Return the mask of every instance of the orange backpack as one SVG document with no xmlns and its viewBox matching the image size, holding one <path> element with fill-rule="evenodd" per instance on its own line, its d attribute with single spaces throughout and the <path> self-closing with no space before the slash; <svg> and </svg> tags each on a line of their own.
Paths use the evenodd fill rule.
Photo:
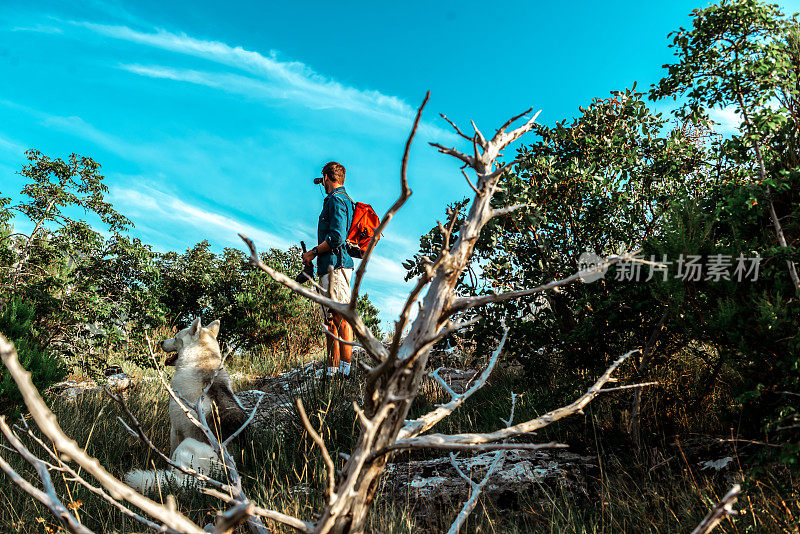
<svg viewBox="0 0 800 534">
<path fill-rule="evenodd" d="M 370 242 L 381 221 L 371 206 L 361 202 L 356 202 L 354 209 L 353 220 L 347 236 L 347 249 L 350 256 L 357 259 L 361 259 L 366 252 Z M 381 238 L 379 234 L 375 239 L 376 243 Z"/>
<path fill-rule="evenodd" d="M 344 195 L 353 203 L 354 209 L 353 218 L 346 239 L 347 252 L 353 258 L 358 259 L 362 259 L 376 230 L 380 223 L 380 219 L 370 205 L 362 202 L 354 202 L 345 191 Z M 376 245 L 381 236 L 379 234 L 376 238 Z"/>
</svg>

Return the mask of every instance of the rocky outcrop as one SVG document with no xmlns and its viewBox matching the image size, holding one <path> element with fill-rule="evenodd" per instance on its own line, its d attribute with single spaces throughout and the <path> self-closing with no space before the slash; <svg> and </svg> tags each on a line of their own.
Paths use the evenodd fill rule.
<svg viewBox="0 0 800 534">
<path fill-rule="evenodd" d="M 547 499 L 546 494 L 566 492 L 578 499 L 591 499 L 596 492 L 593 483 L 599 474 L 596 459 L 562 450 L 536 451 L 507 451 L 503 467 L 492 475 L 482 492 L 482 498 L 490 500 L 494 508 L 501 510 L 514 510 L 519 508 L 523 501 L 528 504 L 539 499 Z M 389 464 L 384 479 L 383 496 L 396 502 L 399 507 L 408 507 L 419 530 L 435 531 L 441 528 L 441 523 L 450 519 L 438 517 L 440 510 L 457 510 L 469 497 L 470 491 L 469 484 L 459 475 L 447 456 L 429 460 L 416 460 Z M 461 470 L 478 483 L 483 479 L 496 453 L 491 452 L 472 456 L 457 457 L 456 462 Z"/>
</svg>

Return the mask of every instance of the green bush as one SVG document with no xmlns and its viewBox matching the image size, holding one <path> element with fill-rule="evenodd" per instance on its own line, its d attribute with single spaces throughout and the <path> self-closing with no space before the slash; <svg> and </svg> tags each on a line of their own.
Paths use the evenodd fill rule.
<svg viewBox="0 0 800 534">
<path fill-rule="evenodd" d="M 9 301 L 0 315 L 0 333 L 15 344 L 22 366 L 31 373 L 33 382 L 38 390 L 42 391 L 65 377 L 68 371 L 59 358 L 51 354 L 41 346 L 34 328 L 35 313 L 33 306 L 21 299 L 16 298 Z M 23 404 L 21 394 L 16 384 L 3 366 L 0 370 L 0 414 L 18 417 Z"/>
</svg>

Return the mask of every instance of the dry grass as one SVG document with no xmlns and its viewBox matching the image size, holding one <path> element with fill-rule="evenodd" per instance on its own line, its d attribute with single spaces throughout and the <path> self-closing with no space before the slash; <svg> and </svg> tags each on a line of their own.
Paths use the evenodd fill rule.
<svg viewBox="0 0 800 534">
<path fill-rule="evenodd" d="M 596 437 L 584 450 L 596 454 L 603 467 L 589 501 L 577 499 L 573 493 L 544 489 L 521 497 L 514 509 L 498 509 L 493 501 L 484 497 L 467 525 L 466 532 L 564 532 L 589 533 L 634 532 L 688 532 L 732 483 L 744 480 L 745 494 L 739 505 L 742 515 L 721 525 L 719 532 L 737 533 L 754 532 L 798 533 L 800 514 L 800 482 L 796 473 L 780 466 L 768 466 L 757 474 L 746 465 L 746 457 L 734 457 L 735 467 L 723 474 L 710 474 L 679 454 L 663 463 L 664 454 L 635 458 L 612 445 L 602 434 L 604 411 L 599 405 L 583 422 L 578 420 L 541 438 L 575 439 L 575 427 L 589 425 L 589 434 Z M 244 441 L 238 456 L 248 495 L 260 504 L 309 520 L 320 505 L 324 470 L 314 448 L 294 424 L 277 425 Z M 114 403 L 98 394 L 88 393 L 69 401 L 62 397 L 49 399 L 65 431 L 95 456 L 114 474 L 120 476 L 131 468 L 152 466 L 163 467 L 150 451 L 127 434 L 116 419 L 120 412 Z M 301 394 L 316 426 L 322 420 L 333 454 L 348 450 L 355 436 L 354 417 L 347 398 L 359 397 L 358 377 L 347 386 L 336 380 L 331 385 L 305 384 Z M 474 396 L 456 415 L 443 423 L 441 431 L 493 428 L 499 416 L 506 416 L 509 390 L 521 391 L 517 378 L 500 372 L 491 385 Z M 125 365 L 139 383 L 125 395 L 129 404 L 156 445 L 168 450 L 168 398 L 150 372 Z M 46 532 L 59 530 L 48 511 L 17 489 L 3 476 L 0 480 L 0 532 Z M 54 480 L 66 503 L 71 503 L 82 522 L 97 532 L 142 532 L 140 526 L 105 506 L 77 484 L 57 475 Z M 408 502 L 377 498 L 370 524 L 374 532 L 419 532 Z M 191 489 L 177 494 L 180 508 L 201 525 L 211 521 L 220 503 Z M 232 359 L 231 370 L 270 376 L 301 363 L 254 356 L 252 362 Z M 521 416 L 547 410 L 549 401 L 529 392 L 517 406 Z M 434 530 L 445 528 L 458 511 L 451 507 L 426 520 Z M 34 477 L 30 469 L 5 449 L 0 451 L 15 467 Z M 431 391 L 417 405 L 419 411 L 436 399 L 437 392 Z M 247 386 L 243 378 L 237 389 Z M 155 498 L 164 499 L 166 491 Z M 277 533 L 285 531 L 273 525 Z"/>
</svg>

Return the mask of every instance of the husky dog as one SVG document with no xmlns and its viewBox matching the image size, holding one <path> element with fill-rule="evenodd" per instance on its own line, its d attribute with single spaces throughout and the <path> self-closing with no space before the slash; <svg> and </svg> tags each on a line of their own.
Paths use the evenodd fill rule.
<svg viewBox="0 0 800 534">
<path fill-rule="evenodd" d="M 214 469 L 220 465 L 219 457 L 209 445 L 190 438 L 183 440 L 173 453 L 171 459 L 182 467 L 191 468 L 201 474 L 210 475 Z M 124 483 L 142 493 L 149 492 L 169 484 L 173 484 L 182 487 L 187 487 L 194 478 L 174 468 L 166 470 L 134 470 L 125 474 Z"/>
<path fill-rule="evenodd" d="M 190 326 L 177 333 L 173 338 L 162 341 L 161 346 L 164 351 L 177 353 L 164 362 L 168 365 L 175 365 L 175 373 L 171 383 L 172 389 L 188 402 L 195 403 L 205 388 L 211 383 L 202 405 L 210 428 L 223 439 L 235 432 L 247 419 L 232 390 L 230 378 L 224 367 L 217 372 L 221 362 L 220 348 L 216 338 L 219 332 L 220 324 L 219 320 L 214 321 L 204 328 L 198 316 Z M 175 452 L 179 444 L 188 438 L 206 442 L 205 436 L 189 419 L 177 402 L 171 398 L 169 407 L 171 428 L 170 433 L 171 452 Z"/>
</svg>

